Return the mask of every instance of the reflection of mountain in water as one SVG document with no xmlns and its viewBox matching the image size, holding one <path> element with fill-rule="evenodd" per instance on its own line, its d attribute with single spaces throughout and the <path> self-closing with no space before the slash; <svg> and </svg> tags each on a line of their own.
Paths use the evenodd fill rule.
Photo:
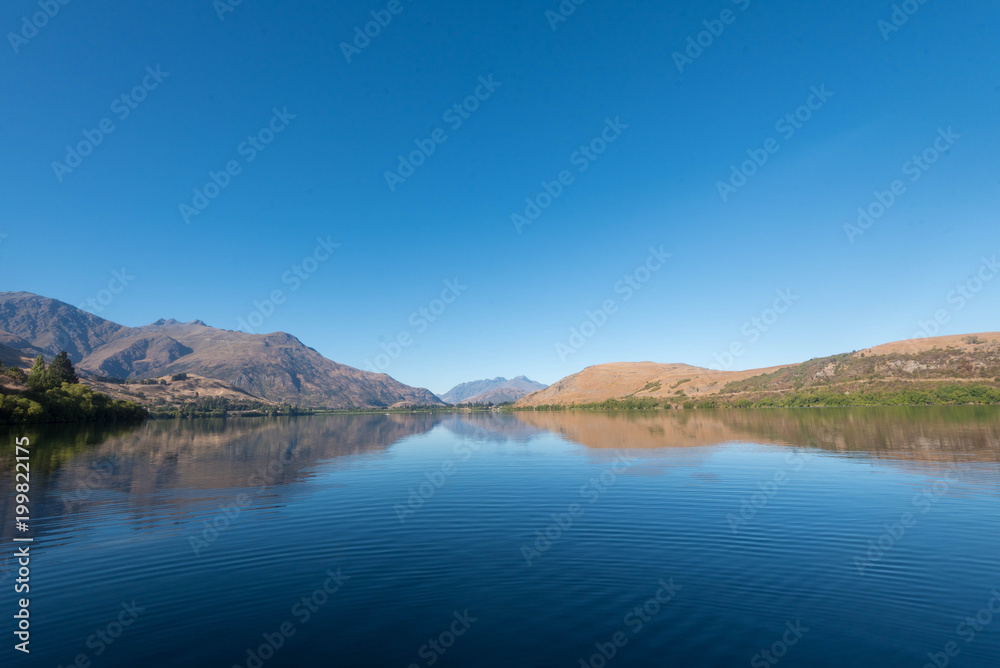
<svg viewBox="0 0 1000 668">
<path fill-rule="evenodd" d="M 174 505 L 203 504 L 209 498 L 231 499 L 242 488 L 278 487 L 309 476 L 308 470 L 324 460 L 381 452 L 407 436 L 429 432 L 441 417 L 428 414 L 406 415 L 352 415 L 274 420 L 248 419 L 176 421 L 153 421 L 134 428 L 103 430 L 97 428 L 51 427 L 24 432 L 31 439 L 33 515 L 55 517 L 83 512 L 95 504 L 107 503 L 110 493 L 124 494 L 135 515 L 144 515 L 143 506 L 161 502 L 159 494 L 169 489 Z M 0 512 L 13 515 L 12 498 L 7 495 L 0 497 Z"/>
<path fill-rule="evenodd" d="M 244 488 L 281 487 L 313 475 L 318 462 L 384 452 L 404 438 L 427 433 L 440 424 L 456 438 L 489 442 L 510 441 L 523 443 L 546 431 L 593 449 L 685 448 L 739 442 L 802 446 L 863 457 L 920 462 L 923 466 L 954 462 L 1000 462 L 1000 411 L 990 407 L 679 411 L 602 413 L 585 412 L 490 414 L 428 414 L 319 416 L 290 419 L 247 419 L 151 422 L 136 428 L 104 430 L 92 427 L 42 428 L 20 432 L 31 438 L 32 495 L 35 517 L 57 517 L 81 512 L 115 498 L 141 517 L 168 492 L 174 505 L 204 504 L 219 498 L 228 498 Z M 2 497 L 0 512 L 13 515 L 11 495 Z M 11 477 L 12 457 L 0 464 L 3 474 Z"/>
<path fill-rule="evenodd" d="M 591 412 L 523 412 L 517 414 L 519 419 L 536 427 L 560 434 L 571 440 L 593 448 L 667 448 L 707 446 L 728 442 L 751 442 L 802 446 L 879 458 L 933 462 L 958 461 L 1000 461 L 1000 411 L 993 407 L 921 407 L 917 408 L 787 409 L 670 411 L 601 413 Z"/>
<path fill-rule="evenodd" d="M 538 435 L 546 432 L 546 429 L 532 425 L 520 419 L 518 414 L 489 412 L 481 413 L 447 414 L 439 423 L 446 428 L 456 436 L 464 439 L 486 441 L 502 441 L 525 442 Z"/>
<path fill-rule="evenodd" d="M 100 499 L 106 490 L 124 492 L 139 502 L 151 503 L 159 489 L 188 490 L 213 490 L 261 486 L 261 474 L 266 474 L 267 485 L 284 485 L 309 475 L 305 471 L 325 460 L 382 452 L 406 437 L 427 433 L 440 424 L 458 438 L 483 441 L 524 441 L 544 431 L 523 423 L 510 414 L 410 414 L 318 416 L 279 420 L 245 419 L 178 421 L 152 421 L 138 427 L 103 429 L 97 427 L 59 426 L 36 429 L 26 434 L 32 442 L 32 468 L 36 475 L 33 488 L 39 498 L 59 499 L 64 507 L 54 509 L 56 513 L 78 511 L 81 505 Z M 4 466 L 12 468 L 12 459 L 4 461 Z"/>
<path fill-rule="evenodd" d="M 116 473 L 129 478 L 132 488 L 143 487 L 147 492 L 156 487 L 225 488 L 247 485 L 252 476 L 278 458 L 290 462 L 279 471 L 272 471 L 273 484 L 281 484 L 298 477 L 300 471 L 326 459 L 383 451 L 404 437 L 428 432 L 440 419 L 430 414 L 411 415 L 353 415 L 273 420 L 250 419 L 152 422 L 135 431 L 109 439 L 87 455 L 91 462 L 113 461 Z"/>
</svg>

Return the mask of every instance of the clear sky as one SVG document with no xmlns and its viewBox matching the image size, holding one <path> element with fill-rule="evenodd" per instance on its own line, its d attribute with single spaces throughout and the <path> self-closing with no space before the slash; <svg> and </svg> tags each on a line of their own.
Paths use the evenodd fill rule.
<svg viewBox="0 0 1000 668">
<path fill-rule="evenodd" d="M 562 3 L 552 0 L 483 3 L 434 0 L 347 0 L 338 3 L 183 0 L 161 3 L 11 0 L 2 9 L 0 160 L 0 290 L 28 290 L 79 305 L 125 325 L 142 325 L 165 316 L 237 330 L 241 318 L 258 331 L 288 331 L 337 362 L 383 370 L 406 383 L 442 392 L 462 380 L 523 374 L 547 384 L 597 362 L 649 360 L 741 369 L 797 361 L 913 336 L 921 327 L 951 333 L 999 330 L 1000 282 L 982 262 L 1000 252 L 1000 5 L 992 0 L 906 2 L 894 13 L 892 2 L 768 3 L 752 0 Z M 856 229 L 859 206 L 880 214 Z M 978 272 L 981 282 L 952 293 Z M 282 291 L 273 312 L 264 300 Z"/>
</svg>

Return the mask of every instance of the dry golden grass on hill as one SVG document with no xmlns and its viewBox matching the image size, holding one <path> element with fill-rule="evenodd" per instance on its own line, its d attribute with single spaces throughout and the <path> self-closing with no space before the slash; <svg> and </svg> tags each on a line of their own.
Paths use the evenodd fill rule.
<svg viewBox="0 0 1000 668">
<path fill-rule="evenodd" d="M 651 362 L 626 362 L 596 365 L 558 381 L 546 389 L 527 396 L 517 402 L 516 406 L 561 405 L 596 403 L 609 399 L 633 396 L 640 398 L 665 398 L 676 396 L 681 392 L 686 396 L 699 398 L 715 393 L 729 382 L 785 368 L 781 366 L 743 371 L 717 371 L 684 364 L 663 364 Z"/>
<path fill-rule="evenodd" d="M 935 348 L 955 348 L 967 352 L 979 352 L 991 344 L 1000 344 L 1000 332 L 984 332 L 986 333 L 953 335 L 904 340 L 883 344 L 858 351 L 854 355 L 885 355 L 895 353 L 909 354 L 926 351 Z"/>
<path fill-rule="evenodd" d="M 650 362 L 620 362 L 592 366 L 562 379 L 543 390 L 525 396 L 515 404 L 520 407 L 587 404 L 629 397 L 663 399 L 680 397 L 698 401 L 716 394 L 729 383 L 743 381 L 782 370 L 798 367 L 799 363 L 741 371 L 719 371 L 683 364 L 666 364 Z M 922 338 L 889 343 L 847 354 L 848 358 L 885 358 L 887 364 L 879 366 L 879 382 L 899 381 L 908 382 L 924 375 L 937 381 L 964 381 L 981 379 L 974 372 L 964 370 L 976 365 L 958 365 L 956 370 L 945 375 L 931 375 L 934 369 L 927 370 L 926 365 L 898 363 L 892 356 L 920 355 L 936 351 L 949 351 L 968 360 L 991 359 L 1000 351 L 1000 332 Z M 832 367 L 829 371 L 831 381 L 837 381 Z"/>
<path fill-rule="evenodd" d="M 167 385 L 157 384 L 122 384 L 103 382 L 85 378 L 80 380 L 96 390 L 117 399 L 130 400 L 151 408 L 174 406 L 201 398 L 214 397 L 226 398 L 235 401 L 251 401 L 262 404 L 273 405 L 273 402 L 253 396 L 221 381 L 189 374 L 187 380 L 173 381 L 168 375 L 155 380 L 165 380 Z"/>
</svg>

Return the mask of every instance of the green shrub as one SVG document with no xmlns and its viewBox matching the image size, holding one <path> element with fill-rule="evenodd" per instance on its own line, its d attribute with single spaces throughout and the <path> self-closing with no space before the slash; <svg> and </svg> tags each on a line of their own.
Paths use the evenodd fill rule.
<svg viewBox="0 0 1000 668">
<path fill-rule="evenodd" d="M 131 422 L 140 421 L 149 416 L 146 410 L 134 402 L 115 400 L 82 384 L 63 383 L 59 388 L 53 388 L 40 392 L 33 391 L 21 394 L 9 395 L 0 395 L 0 423 L 73 422 Z"/>
</svg>

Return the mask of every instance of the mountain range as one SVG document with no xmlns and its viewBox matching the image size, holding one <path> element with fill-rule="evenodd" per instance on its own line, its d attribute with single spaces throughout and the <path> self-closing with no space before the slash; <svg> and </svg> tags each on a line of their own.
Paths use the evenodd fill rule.
<svg viewBox="0 0 1000 668">
<path fill-rule="evenodd" d="M 978 384 L 1000 389 L 1000 332 L 920 338 L 893 342 L 858 351 L 817 358 L 805 362 L 758 369 L 734 371 L 715 370 L 684 364 L 668 364 L 649 362 L 625 362 L 594 365 L 560 380 L 543 390 L 527 395 L 516 402 L 515 407 L 562 406 L 599 403 L 614 400 L 680 405 L 722 400 L 725 404 L 743 400 L 751 402 L 777 398 L 793 393 L 835 393 L 845 395 L 876 391 L 927 391 L 949 384 Z"/>
<path fill-rule="evenodd" d="M 37 354 L 50 359 L 65 349 L 85 382 L 116 398 L 132 398 L 138 394 L 101 378 L 147 380 L 187 375 L 167 384 L 148 385 L 149 401 L 172 403 L 205 396 L 322 408 L 378 408 L 475 403 L 515 403 L 515 407 L 566 406 L 627 400 L 629 407 L 707 405 L 772 405 L 774 399 L 802 393 L 833 393 L 844 397 L 861 392 L 964 392 L 954 386 L 976 384 L 994 394 L 1000 390 L 1000 332 L 920 338 L 769 368 L 734 371 L 714 370 L 680 363 L 620 362 L 590 366 L 547 387 L 526 377 L 485 379 L 459 384 L 439 398 L 426 389 L 410 387 L 384 374 L 365 371 L 329 360 L 288 333 L 253 334 L 211 327 L 199 320 L 183 323 L 169 318 L 136 328 L 121 325 L 60 301 L 25 292 L 0 292 L 0 363 L 28 368 Z M 959 395 L 947 401 L 964 401 Z"/>
<path fill-rule="evenodd" d="M 522 375 L 509 380 L 502 377 L 467 382 L 457 385 L 439 398 L 450 404 L 497 404 L 513 402 L 530 393 L 545 389 L 546 385 L 529 379 Z"/>
<path fill-rule="evenodd" d="M 175 320 L 160 320 L 142 327 L 127 327 L 56 300 L 25 292 L 0 292 L 0 357 L 9 365 L 40 354 L 48 358 L 65 349 L 79 371 L 100 376 L 143 379 L 186 373 L 223 382 L 237 391 L 270 402 L 283 402 L 309 407 L 344 408 L 388 407 L 411 405 L 444 405 L 430 390 L 405 385 L 387 375 L 364 371 L 332 361 L 287 333 L 256 334 L 213 328 L 198 320 L 182 323 Z"/>
</svg>

